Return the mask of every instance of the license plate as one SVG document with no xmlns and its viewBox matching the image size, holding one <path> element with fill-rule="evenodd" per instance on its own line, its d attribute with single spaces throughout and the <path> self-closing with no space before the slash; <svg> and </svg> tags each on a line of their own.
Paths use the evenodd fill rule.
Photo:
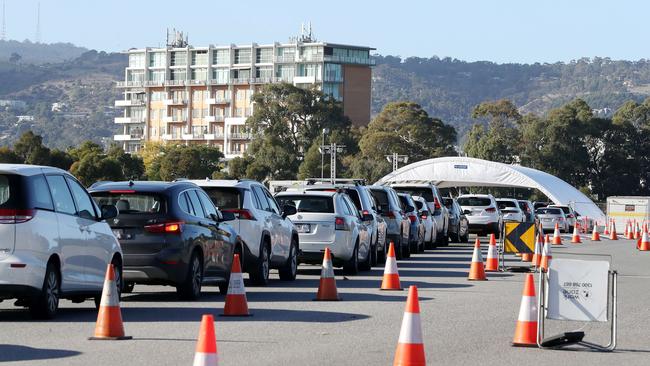
<svg viewBox="0 0 650 366">
<path fill-rule="evenodd" d="M 297 224 L 295 225 L 298 232 L 299 233 L 308 233 L 311 231 L 311 227 L 310 224 Z"/>
<path fill-rule="evenodd" d="M 550 222 L 553 220 L 550 218 L 543 218 L 542 221 L 546 222 Z"/>
</svg>

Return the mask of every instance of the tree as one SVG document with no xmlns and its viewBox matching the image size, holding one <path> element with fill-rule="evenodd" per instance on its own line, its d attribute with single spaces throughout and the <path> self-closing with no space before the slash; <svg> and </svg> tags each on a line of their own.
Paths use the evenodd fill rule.
<svg viewBox="0 0 650 366">
<path fill-rule="evenodd" d="M 454 128 L 445 124 L 441 120 L 430 117 L 418 104 L 410 102 L 396 102 L 385 105 L 383 109 L 370 123 L 358 144 L 364 157 L 377 160 L 384 160 L 386 155 L 395 153 L 408 155 L 410 160 L 414 162 L 425 159 L 457 154 L 454 148 L 456 133 Z"/>
<path fill-rule="evenodd" d="M 71 166 L 74 162 L 74 160 L 72 156 L 66 152 L 58 149 L 54 149 L 50 151 L 50 160 L 49 165 L 55 167 L 66 170 L 69 170 Z"/>
<path fill-rule="evenodd" d="M 31 130 L 21 135 L 17 142 L 14 145 L 14 152 L 22 159 L 25 164 L 44 165 L 49 165 L 50 161 L 50 150 L 42 144 L 42 136 L 34 134 Z"/>
<path fill-rule="evenodd" d="M 486 130 L 483 124 L 474 124 L 469 133 L 463 149 L 468 156 L 492 161 L 507 163 L 515 163 L 520 161 L 520 151 L 521 147 L 519 142 L 521 138 L 518 128 L 523 119 L 516 107 L 513 103 L 507 100 L 501 100 L 494 102 L 485 102 L 481 103 L 474 108 L 472 112 L 472 118 L 477 119 L 481 119 L 490 118 Z"/>
<path fill-rule="evenodd" d="M 0 163 L 18 164 L 23 163 L 23 161 L 20 156 L 17 155 L 14 151 L 7 147 L 0 147 Z"/>
<path fill-rule="evenodd" d="M 112 145 L 109 149 L 107 153 L 107 157 L 116 160 L 120 164 L 123 176 L 127 179 L 137 180 L 141 178 L 144 174 L 144 166 L 143 159 L 136 155 L 126 153 L 120 146 L 116 145 Z"/>
<path fill-rule="evenodd" d="M 93 151 L 85 155 L 79 160 L 73 163 L 69 171 L 78 178 L 84 185 L 89 186 L 98 181 L 120 181 L 124 179 L 119 162 L 113 159 L 108 158 L 104 155 Z"/>
<path fill-rule="evenodd" d="M 199 145 L 192 145 L 188 146 L 182 145 L 176 146 L 164 146 L 162 154 L 157 156 L 151 164 L 159 166 L 158 174 L 161 180 L 170 181 L 179 178 L 200 179 L 212 176 L 213 173 L 220 170 L 220 160 L 224 157 L 218 148 Z"/>
<path fill-rule="evenodd" d="M 9 60 L 9 62 L 12 63 L 17 64 L 22 58 L 23 57 L 19 54 L 14 52 L 10 55 Z"/>
</svg>

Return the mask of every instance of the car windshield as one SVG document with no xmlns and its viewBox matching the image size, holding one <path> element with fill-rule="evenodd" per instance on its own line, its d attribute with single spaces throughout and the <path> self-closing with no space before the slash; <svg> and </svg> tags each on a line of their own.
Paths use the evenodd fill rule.
<svg viewBox="0 0 650 366">
<path fill-rule="evenodd" d="M 486 197 L 459 197 L 458 200 L 459 205 L 464 206 L 490 206 L 491 204 L 491 199 Z"/>
<path fill-rule="evenodd" d="M 558 208 L 541 208 L 536 210 L 536 213 L 542 215 L 561 215 L 562 213 L 562 211 Z"/>
<path fill-rule="evenodd" d="M 239 189 L 230 187 L 201 187 L 206 192 L 213 202 L 215 206 L 222 210 L 229 210 L 238 209 L 242 208 L 243 198 Z"/>
<path fill-rule="evenodd" d="M 164 213 L 166 209 L 164 200 L 159 194 L 143 193 L 99 192 L 94 192 L 91 195 L 98 206 L 107 205 L 114 205 L 118 209 L 120 214 L 139 214 Z"/>
<path fill-rule="evenodd" d="M 294 195 L 288 195 L 284 196 L 276 196 L 279 205 L 283 207 L 288 204 L 293 205 L 297 208 L 297 212 L 312 213 L 334 213 L 334 207 L 332 197 L 324 196 Z"/>
<path fill-rule="evenodd" d="M 428 202 L 434 202 L 434 198 L 433 193 L 431 188 L 425 187 L 408 187 L 400 186 L 398 187 L 391 187 L 396 191 L 400 193 L 406 193 L 412 196 L 419 196 L 424 198 Z"/>
</svg>

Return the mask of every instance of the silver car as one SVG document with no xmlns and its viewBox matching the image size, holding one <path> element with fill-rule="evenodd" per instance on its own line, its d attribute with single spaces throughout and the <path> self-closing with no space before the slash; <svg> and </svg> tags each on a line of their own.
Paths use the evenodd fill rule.
<svg viewBox="0 0 650 366">
<path fill-rule="evenodd" d="M 567 232 L 569 228 L 568 220 L 567 220 L 562 209 L 555 207 L 544 207 L 536 210 L 536 215 L 544 231 L 553 231 L 557 223 L 561 232 Z"/>
</svg>

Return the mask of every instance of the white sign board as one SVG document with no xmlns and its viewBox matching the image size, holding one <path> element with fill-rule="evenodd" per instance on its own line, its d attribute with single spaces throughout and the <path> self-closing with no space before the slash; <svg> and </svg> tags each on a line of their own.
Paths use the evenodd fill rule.
<svg viewBox="0 0 650 366">
<path fill-rule="evenodd" d="M 591 261 L 555 258 L 551 261 L 549 269 L 548 304 L 547 318 L 559 320 L 586 321 L 607 321 L 608 297 L 608 281 L 609 261 Z"/>
</svg>

